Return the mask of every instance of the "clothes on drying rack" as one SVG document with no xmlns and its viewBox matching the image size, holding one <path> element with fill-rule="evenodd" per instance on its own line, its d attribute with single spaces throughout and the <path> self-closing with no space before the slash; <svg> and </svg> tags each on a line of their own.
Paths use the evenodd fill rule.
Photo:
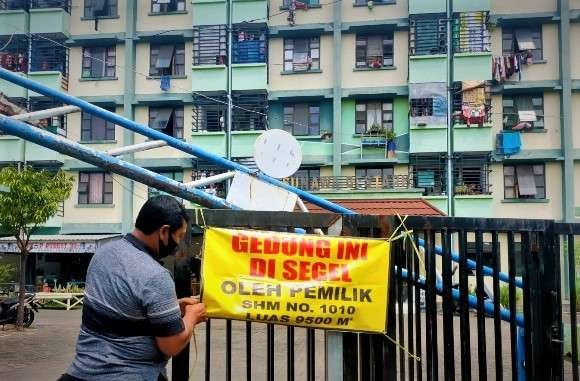
<svg viewBox="0 0 580 381">
<path fill-rule="evenodd" d="M 516 73 L 518 73 L 518 80 L 522 80 L 522 65 L 533 64 L 531 52 L 519 52 L 519 53 L 498 57 L 492 57 L 492 72 L 493 78 L 496 82 L 501 83 L 511 78 Z"/>
</svg>

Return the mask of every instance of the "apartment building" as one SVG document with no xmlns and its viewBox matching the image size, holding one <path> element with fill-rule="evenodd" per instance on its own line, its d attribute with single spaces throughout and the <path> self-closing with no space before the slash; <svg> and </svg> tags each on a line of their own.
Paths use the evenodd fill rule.
<svg viewBox="0 0 580 381">
<path fill-rule="evenodd" d="M 0 65 L 173 136 L 251 166 L 254 139 L 267 128 L 285 129 L 301 142 L 304 165 L 288 182 L 327 198 L 338 200 L 424 199 L 446 213 L 447 29 L 445 0 L 232 0 L 231 7 L 226 0 L 3 0 L 0 6 Z M 580 214 L 580 132 L 580 72 L 580 0 L 454 0 L 453 37 L 454 200 L 456 216 L 549 218 L 574 222 Z M 129 231 L 139 208 L 155 190 L 10 136 L 0 136 L 0 164 L 5 165 L 23 161 L 41 168 L 63 168 L 75 178 L 75 186 L 60 215 L 50 220 L 41 232 L 68 243 L 73 234 L 93 250 L 103 238 Z M 44 122 L 49 130 L 102 151 L 145 141 L 142 137 L 83 112 Z M 189 181 L 221 172 L 219 168 L 166 147 L 128 155 L 123 158 L 179 181 Z M 50 100 L 0 80 L 0 91 L 17 105 L 34 110 L 57 106 Z M 226 135 L 228 90 L 234 102 L 231 137 Z M 215 187 L 206 191 L 223 195 L 223 188 Z M 0 251 L 10 252 L 9 244 Z"/>
</svg>

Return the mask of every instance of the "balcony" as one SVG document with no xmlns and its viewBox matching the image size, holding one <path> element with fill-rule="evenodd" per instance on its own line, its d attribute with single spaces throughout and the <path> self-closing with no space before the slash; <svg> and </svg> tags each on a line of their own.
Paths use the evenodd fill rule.
<svg viewBox="0 0 580 381">
<path fill-rule="evenodd" d="M 53 34 L 65 36 L 69 37 L 70 23 L 71 0 L 32 0 L 30 10 L 30 33 L 38 33 Z"/>
<path fill-rule="evenodd" d="M 29 15 L 27 11 L 28 0 L 5 0 L 0 2 L 0 35 L 5 36 L 10 36 L 15 32 L 18 34 L 25 34 L 28 28 L 28 20 Z"/>
<path fill-rule="evenodd" d="M 206 25 L 210 25 L 227 24 L 226 14 L 227 16 L 227 4 L 226 0 L 193 0 L 192 3 L 193 26 Z"/>
<path fill-rule="evenodd" d="M 0 80 L 0 93 L 7 94 L 5 95 L 10 95 L 10 98 L 21 98 L 26 99 L 27 95 L 27 89 L 25 88 L 4 80 Z M 15 73 L 20 76 L 26 77 L 26 73 Z"/>
<path fill-rule="evenodd" d="M 268 4 L 266 0 L 233 0 L 233 23 L 239 23 L 248 22 L 251 20 L 255 20 L 259 22 L 265 22 L 268 17 L 267 12 L 267 8 Z"/>
<path fill-rule="evenodd" d="M 17 137 L 6 135 L 0 135 L 0 163 L 15 162 L 19 162 L 23 160 L 23 154 L 25 154 L 25 160 L 29 162 L 41 162 L 58 164 L 63 163 L 64 159 L 63 155 L 55 151 L 50 150 L 32 143 L 23 141 L 23 140 Z"/>
<path fill-rule="evenodd" d="M 468 127 L 465 125 L 456 125 L 454 128 L 454 150 L 457 152 L 484 152 L 493 151 L 493 132 L 491 123 L 484 123 L 481 127 L 475 126 Z M 422 127 L 412 126 L 410 132 L 410 153 L 422 153 L 445 152 L 447 148 L 447 127 L 443 126 L 429 127 Z"/>
</svg>

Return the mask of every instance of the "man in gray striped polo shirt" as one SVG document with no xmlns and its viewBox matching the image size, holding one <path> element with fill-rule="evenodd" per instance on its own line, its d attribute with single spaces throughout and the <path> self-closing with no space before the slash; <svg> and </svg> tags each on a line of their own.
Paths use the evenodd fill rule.
<svg viewBox="0 0 580 381">
<path fill-rule="evenodd" d="M 159 259 L 174 254 L 186 233 L 188 217 L 183 206 L 170 196 L 158 196 L 148 200 L 139 212 L 133 233 L 99 248 L 92 259 L 88 269 L 81 327 L 76 348 L 76 355 L 67 372 L 59 380 L 149 380 L 154 381 L 166 379 L 165 368 L 168 358 L 177 355 L 189 342 L 196 324 L 205 320 L 205 306 L 192 298 L 177 299 L 172 275 L 163 266 Z"/>
</svg>

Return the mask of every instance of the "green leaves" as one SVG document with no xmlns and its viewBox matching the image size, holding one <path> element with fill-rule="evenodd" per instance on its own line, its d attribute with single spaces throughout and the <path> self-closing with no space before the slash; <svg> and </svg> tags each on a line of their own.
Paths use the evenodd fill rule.
<svg viewBox="0 0 580 381">
<path fill-rule="evenodd" d="M 60 170 L 55 174 L 44 170 L 40 171 L 27 167 L 20 171 L 13 167 L 6 167 L 0 171 L 0 186 L 5 187 L 9 191 L 0 193 L 0 225 L 4 230 L 26 242 L 34 229 L 45 222 L 57 213 L 62 202 L 68 198 L 73 186 L 73 179 Z"/>
</svg>

